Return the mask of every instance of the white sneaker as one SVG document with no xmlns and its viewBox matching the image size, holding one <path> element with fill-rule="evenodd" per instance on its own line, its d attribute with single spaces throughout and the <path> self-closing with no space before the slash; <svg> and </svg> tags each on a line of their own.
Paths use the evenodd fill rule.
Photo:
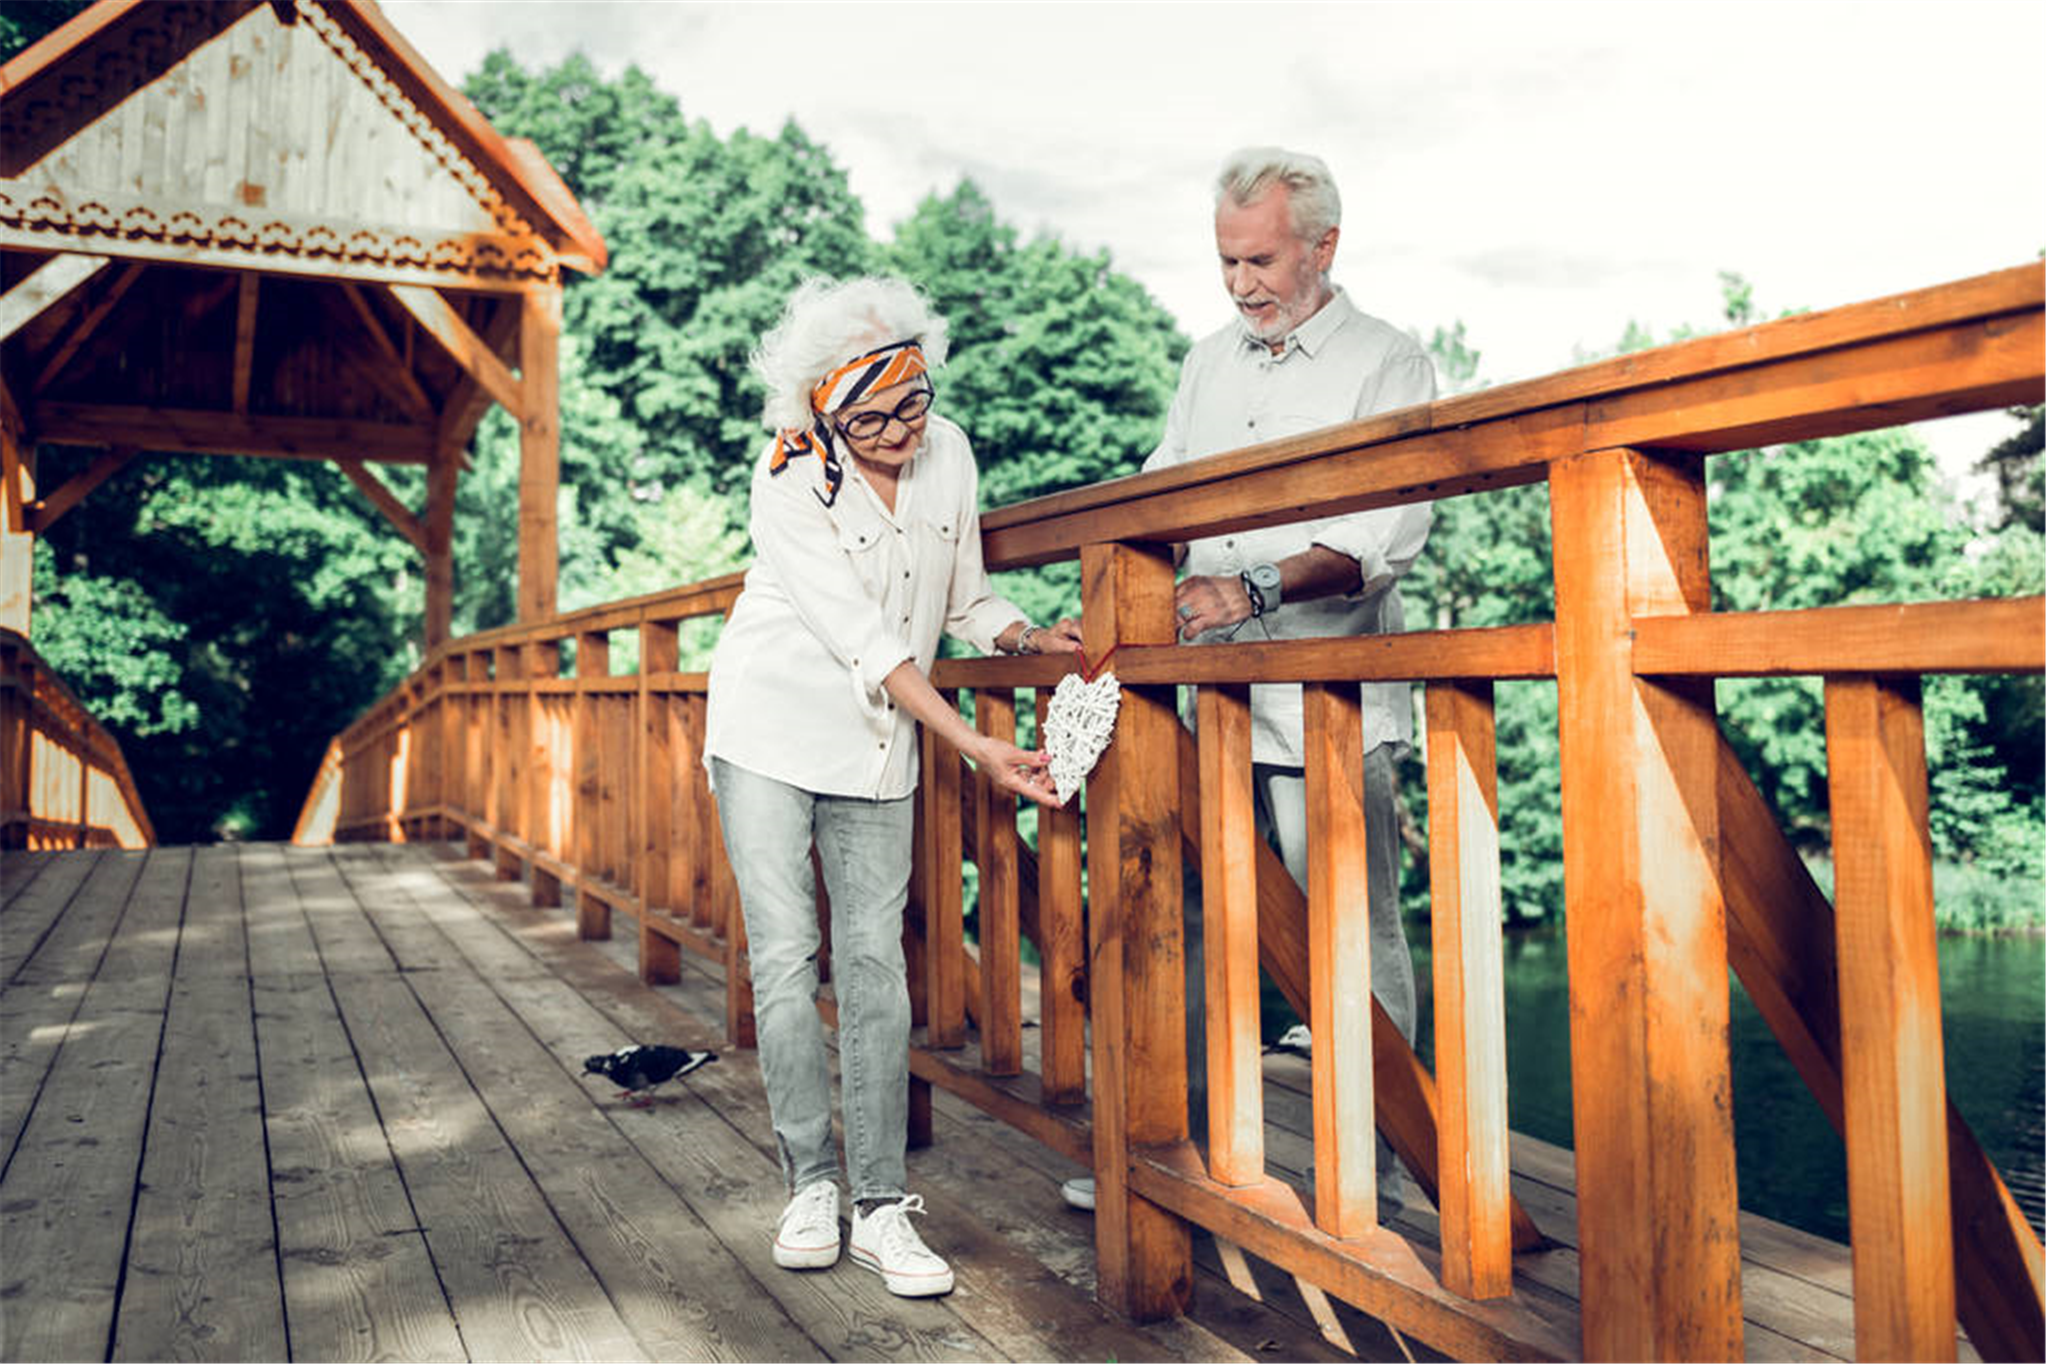
<svg viewBox="0 0 2046 1364">
<path fill-rule="evenodd" d="M 838 1191 L 835 1183 L 825 1180 L 812 1183 L 796 1193 L 779 1217 L 773 1248 L 773 1260 L 781 1267 L 794 1269 L 828 1267 L 836 1262 L 840 1251 L 840 1233 Z"/>
<path fill-rule="evenodd" d="M 1067 1205 L 1079 1210 L 1092 1211 L 1096 1208 L 1096 1181 L 1092 1176 L 1069 1179 L 1061 1183 L 1060 1192 Z"/>
<path fill-rule="evenodd" d="M 851 1255 L 858 1263 L 881 1274 L 889 1291 L 899 1296 L 914 1297 L 938 1295 L 952 1291 L 955 1276 L 946 1262 L 928 1249 L 909 1220 L 909 1214 L 925 1212 L 922 1195 L 913 1195 L 862 1214 L 855 1207 L 851 1236 Z"/>
</svg>

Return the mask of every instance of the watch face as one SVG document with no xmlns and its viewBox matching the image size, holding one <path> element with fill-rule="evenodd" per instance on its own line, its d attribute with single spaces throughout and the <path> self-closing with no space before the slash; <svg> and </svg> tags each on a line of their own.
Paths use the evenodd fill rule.
<svg viewBox="0 0 2046 1364">
<path fill-rule="evenodd" d="M 1270 591 L 1278 588 L 1282 580 L 1280 572 L 1275 565 L 1262 564 L 1250 569 L 1249 574 L 1251 579 L 1261 590 Z"/>
</svg>

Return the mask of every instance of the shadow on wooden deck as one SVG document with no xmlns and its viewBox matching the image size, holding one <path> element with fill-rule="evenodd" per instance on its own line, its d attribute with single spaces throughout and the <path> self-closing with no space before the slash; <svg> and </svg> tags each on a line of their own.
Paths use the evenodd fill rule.
<svg viewBox="0 0 2046 1364">
<path fill-rule="evenodd" d="M 936 1146 L 910 1154 L 911 1183 L 932 1208 L 925 1235 L 956 1266 L 959 1288 L 943 1300 L 898 1300 L 847 1258 L 830 1270 L 792 1274 L 770 1263 L 768 1230 L 784 1198 L 753 1054 L 724 1051 L 711 1014 L 688 1007 L 707 982 L 649 990 L 603 945 L 577 942 L 573 913 L 529 908 L 522 892 L 444 846 L 244 847 L 8 855 L 0 880 L 0 1357 L 7 1359 L 1341 1359 L 1288 1279 L 1247 1267 L 1271 1305 L 1232 1289 L 1211 1243 L 1191 1318 L 1144 1328 L 1115 1319 L 1092 1302 L 1092 1222 L 1059 1202 L 1056 1182 L 1079 1170 L 953 1099 L 938 1097 Z M 639 1109 L 581 1070 L 581 1058 L 631 1040 L 717 1047 L 722 1057 Z M 1368 1358 L 1404 1358 L 1389 1334 L 1341 1305 L 1321 1304 L 1325 1322 Z"/>
</svg>

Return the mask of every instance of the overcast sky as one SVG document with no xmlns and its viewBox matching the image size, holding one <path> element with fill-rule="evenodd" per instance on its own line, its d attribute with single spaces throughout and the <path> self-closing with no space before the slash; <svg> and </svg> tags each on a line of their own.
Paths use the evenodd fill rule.
<svg viewBox="0 0 2046 1364">
<path fill-rule="evenodd" d="M 551 66 L 579 46 L 607 76 L 634 62 L 720 134 L 742 126 L 771 135 L 791 115 L 845 167 L 875 235 L 884 238 L 925 194 L 973 177 L 1007 220 L 1090 249 L 1103 246 L 1197 337 L 1230 317 L 1214 264 L 1209 184 L 1222 154 L 1245 143 L 1279 143 L 1323 155 L 1345 194 L 1344 232 L 1334 274 L 1364 309 L 1421 334 L 1462 319 L 1490 382 L 1533 377 L 1613 346 L 1632 319 L 1657 333 L 1717 318 L 1720 269 L 1745 273 L 1763 312 L 1834 306 L 2033 261 L 2046 245 L 2046 4 L 1688 1 L 1576 4 L 1382 0 L 1351 4 L 695 4 L 593 0 L 383 0 L 387 14 L 443 75 L 458 84 L 498 45 L 529 67 Z M 1981 417 L 1927 428 L 1949 459 L 1999 438 L 2010 423 Z"/>
</svg>

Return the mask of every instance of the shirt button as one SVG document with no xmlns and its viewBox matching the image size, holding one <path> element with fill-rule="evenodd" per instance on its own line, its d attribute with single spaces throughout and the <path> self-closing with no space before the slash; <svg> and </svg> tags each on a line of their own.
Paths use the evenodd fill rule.
<svg viewBox="0 0 2046 1364">
<path fill-rule="evenodd" d="M 907 580 L 911 578 L 911 571 L 905 570 L 903 574 L 904 579 Z"/>
</svg>

